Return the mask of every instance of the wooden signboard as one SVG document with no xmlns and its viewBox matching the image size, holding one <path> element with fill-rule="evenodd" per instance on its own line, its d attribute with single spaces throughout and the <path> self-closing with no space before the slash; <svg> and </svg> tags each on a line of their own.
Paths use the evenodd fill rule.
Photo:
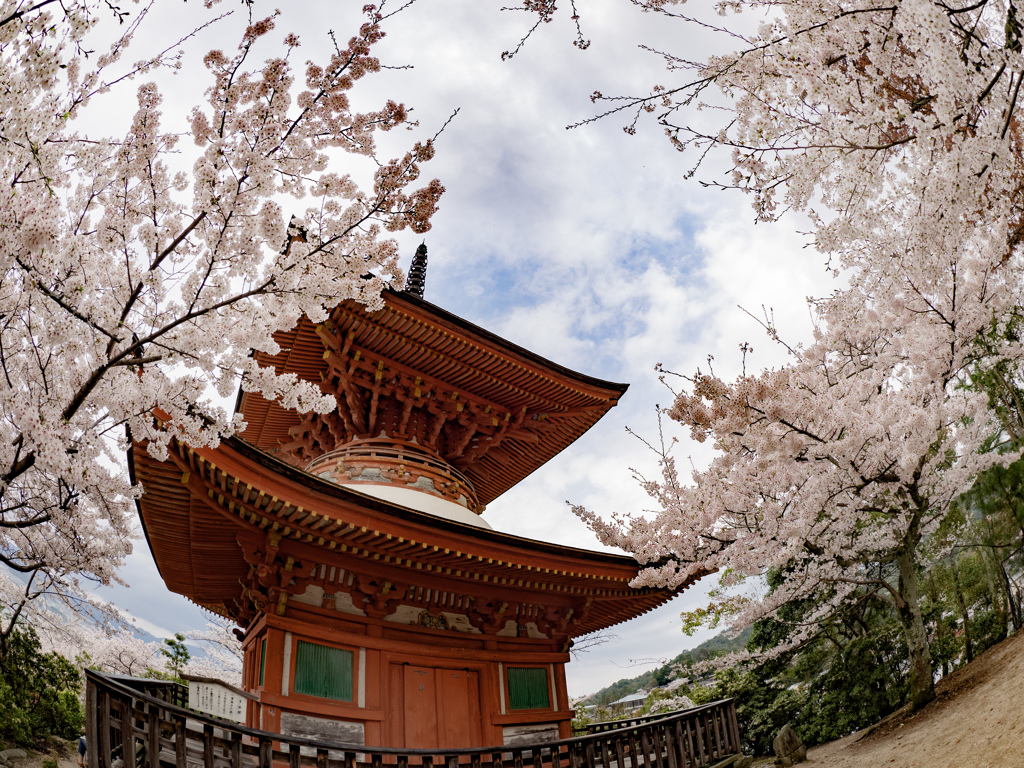
<svg viewBox="0 0 1024 768">
<path fill-rule="evenodd" d="M 246 701 L 257 699 L 253 695 L 224 682 L 211 678 L 182 676 L 188 682 L 189 694 L 189 707 L 200 712 L 244 724 L 246 718 Z"/>
</svg>

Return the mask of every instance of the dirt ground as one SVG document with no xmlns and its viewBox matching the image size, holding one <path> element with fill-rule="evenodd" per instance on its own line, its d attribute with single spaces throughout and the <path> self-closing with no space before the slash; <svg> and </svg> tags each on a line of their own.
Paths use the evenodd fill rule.
<svg viewBox="0 0 1024 768">
<path fill-rule="evenodd" d="M 973 768 L 1015 768 L 1024 764 L 1024 633 L 1019 633 L 989 650 L 972 663 L 941 680 L 937 687 L 937 699 L 916 714 L 900 711 L 862 738 L 863 732 L 808 750 L 808 764 L 832 768 L 947 768 L 969 766 Z"/>
<path fill-rule="evenodd" d="M 989 650 L 971 664 L 944 678 L 937 686 L 937 699 L 915 715 L 902 710 L 875 727 L 809 750 L 807 765 L 831 768 L 1015 768 L 1024 764 L 1024 631 Z M 59 768 L 77 768 L 76 742 L 69 742 L 44 753 L 36 753 L 14 762 L 14 768 L 42 768 L 44 759 L 57 760 Z"/>
<path fill-rule="evenodd" d="M 56 760 L 59 768 L 78 768 L 77 755 L 77 740 L 65 742 L 62 740 L 56 739 L 47 751 L 29 751 L 29 757 L 11 760 L 13 768 L 42 768 L 44 760 Z"/>
</svg>

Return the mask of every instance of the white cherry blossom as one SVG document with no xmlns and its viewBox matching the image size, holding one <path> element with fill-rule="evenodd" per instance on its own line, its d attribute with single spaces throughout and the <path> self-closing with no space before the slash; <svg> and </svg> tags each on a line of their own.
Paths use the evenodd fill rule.
<svg viewBox="0 0 1024 768">
<path fill-rule="evenodd" d="M 375 306 L 384 284 L 402 280 L 390 234 L 407 227 L 424 233 L 443 189 L 437 181 L 417 182 L 421 165 L 434 154 L 431 141 L 418 142 L 400 159 L 377 158 L 375 134 L 409 124 L 405 106 L 385 99 L 377 110 L 361 113 L 350 107 L 349 92 L 381 67 L 371 50 L 384 34 L 377 9 L 367 5 L 367 22 L 326 61 L 300 66 L 299 38 L 275 29 L 275 17 L 252 19 L 236 48 L 208 52 L 204 60 L 210 78 L 191 116 L 191 136 L 180 137 L 162 128 L 162 94 L 145 74 L 175 64 L 176 47 L 126 68 L 122 62 L 149 6 L 132 6 L 123 34 L 107 52 L 87 57 L 91 31 L 110 4 L 81 0 L 58 4 L 0 0 L 0 239 L 0 564 L 0 634 L 33 611 L 34 599 L 48 596 L 74 604 L 87 598 L 86 587 L 117 579 L 116 569 L 131 549 L 135 498 L 144 491 L 128 477 L 123 454 L 131 440 L 148 441 L 150 452 L 162 456 L 172 436 L 194 446 L 211 445 L 240 428 L 239 420 L 211 403 L 207 394 L 229 395 L 246 371 L 246 386 L 304 410 L 328 407 L 319 388 L 252 368 L 248 351 L 274 349 L 273 332 L 292 327 L 302 313 L 317 320 L 341 300 L 352 298 Z M 86 111 L 123 106 L 105 94 L 135 88 L 135 113 L 124 135 L 101 136 L 79 133 L 78 118 Z M 360 188 L 345 174 L 351 159 L 376 169 L 370 188 Z M 262 39 L 277 40 L 280 51 L 267 61 L 255 61 L 254 45 Z M 174 172 L 182 157 L 192 155 L 193 174 Z M 170 419 L 165 426 L 153 419 L 156 407 Z"/>
</svg>

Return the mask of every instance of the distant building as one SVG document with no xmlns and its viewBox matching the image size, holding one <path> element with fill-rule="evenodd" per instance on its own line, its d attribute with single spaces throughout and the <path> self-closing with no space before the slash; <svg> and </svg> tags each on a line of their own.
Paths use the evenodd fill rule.
<svg viewBox="0 0 1024 768">
<path fill-rule="evenodd" d="M 648 695 L 646 692 L 637 692 L 639 693 L 630 694 L 619 699 L 613 702 L 608 706 L 611 708 L 620 708 L 628 712 L 633 712 L 642 708 Z"/>
</svg>

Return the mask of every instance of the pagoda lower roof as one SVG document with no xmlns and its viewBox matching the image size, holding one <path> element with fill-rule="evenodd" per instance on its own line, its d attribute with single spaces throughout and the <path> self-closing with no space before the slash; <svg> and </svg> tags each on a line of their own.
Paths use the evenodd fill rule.
<svg viewBox="0 0 1024 768">
<path fill-rule="evenodd" d="M 481 505 L 486 505 L 567 447 L 613 407 L 629 385 L 606 382 L 564 368 L 409 294 L 385 291 L 384 308 L 374 312 L 351 300 L 336 306 L 325 323 L 315 324 L 305 318 L 291 331 L 274 334 L 281 351 L 275 355 L 254 353 L 259 363 L 319 384 L 323 392 L 337 397 L 338 412 L 324 415 L 303 415 L 247 391 L 239 394 L 237 409 L 247 421 L 243 439 L 295 466 L 305 467 L 311 460 L 353 440 L 385 436 L 423 449 L 447 462 L 471 481 Z"/>
<path fill-rule="evenodd" d="M 466 525 L 385 502 L 305 473 L 237 438 L 229 438 L 214 449 L 192 449 L 174 442 L 166 461 L 155 460 L 137 443 L 130 452 L 130 471 L 146 490 L 138 502 L 146 537 L 160 573 L 168 588 L 219 614 L 237 617 L 245 583 L 256 569 L 244 546 L 247 540 L 273 541 L 274 549 L 322 576 L 327 565 L 357 571 L 365 578 L 404 584 L 418 594 L 458 596 L 460 602 L 527 605 L 530 611 L 560 610 L 575 617 L 563 634 L 576 637 L 634 618 L 670 600 L 679 590 L 629 587 L 640 567 L 631 557 L 562 546 Z"/>
</svg>

